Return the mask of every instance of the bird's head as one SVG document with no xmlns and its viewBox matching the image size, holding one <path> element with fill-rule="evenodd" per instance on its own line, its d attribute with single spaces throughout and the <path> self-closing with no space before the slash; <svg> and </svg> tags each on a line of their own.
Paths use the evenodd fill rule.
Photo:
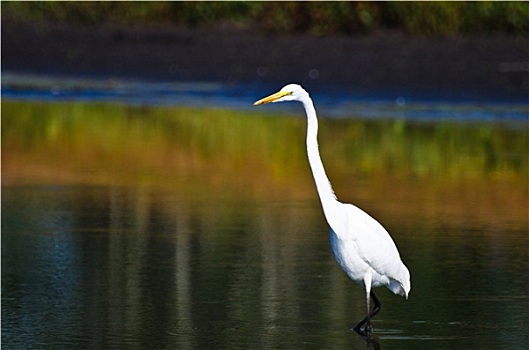
<svg viewBox="0 0 529 350">
<path fill-rule="evenodd" d="M 298 84 L 289 84 L 284 86 L 280 91 L 269 96 L 259 100 L 254 103 L 254 105 L 258 105 L 275 102 L 296 101 L 301 101 L 309 96 L 307 92 Z"/>
</svg>

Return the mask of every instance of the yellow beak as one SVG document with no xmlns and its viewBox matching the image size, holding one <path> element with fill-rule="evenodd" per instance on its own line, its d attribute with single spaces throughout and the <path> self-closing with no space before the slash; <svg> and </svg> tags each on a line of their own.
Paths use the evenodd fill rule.
<svg viewBox="0 0 529 350">
<path fill-rule="evenodd" d="M 259 105 L 268 103 L 273 102 L 287 95 L 291 94 L 291 92 L 285 91 L 281 91 L 259 100 L 254 103 L 254 105 Z"/>
</svg>

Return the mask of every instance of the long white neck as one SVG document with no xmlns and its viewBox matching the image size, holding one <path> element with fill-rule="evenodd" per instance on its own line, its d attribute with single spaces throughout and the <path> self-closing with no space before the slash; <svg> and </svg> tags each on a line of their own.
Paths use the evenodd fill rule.
<svg viewBox="0 0 529 350">
<path fill-rule="evenodd" d="M 306 141 L 308 158 L 316 186 L 327 221 L 329 222 L 332 216 L 333 208 L 338 202 L 324 168 L 319 152 L 317 139 L 318 127 L 318 123 L 315 109 L 312 101 L 308 95 L 302 99 L 302 101 L 307 117 L 307 136 Z"/>
</svg>

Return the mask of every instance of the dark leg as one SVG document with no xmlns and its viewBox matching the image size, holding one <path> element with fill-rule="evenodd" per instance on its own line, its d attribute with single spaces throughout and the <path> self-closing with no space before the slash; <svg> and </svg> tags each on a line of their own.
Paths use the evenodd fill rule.
<svg viewBox="0 0 529 350">
<path fill-rule="evenodd" d="M 377 297 L 376 296 L 373 291 L 372 292 L 371 290 L 370 295 L 373 300 L 375 304 L 373 310 L 369 312 L 367 316 L 354 327 L 354 329 L 357 333 L 361 334 L 363 333 L 367 334 L 371 333 L 372 329 L 371 322 L 371 318 L 378 314 L 381 308 L 381 304 Z M 361 328 L 366 324 L 364 331 L 363 332 Z"/>
</svg>

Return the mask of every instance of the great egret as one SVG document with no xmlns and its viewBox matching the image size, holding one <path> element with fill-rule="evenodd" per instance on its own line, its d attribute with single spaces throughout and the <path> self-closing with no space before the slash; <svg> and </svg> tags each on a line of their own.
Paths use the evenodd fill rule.
<svg viewBox="0 0 529 350">
<path fill-rule="evenodd" d="M 336 197 L 324 169 L 319 152 L 317 138 L 318 124 L 314 105 L 309 95 L 299 84 L 289 84 L 276 93 L 255 102 L 254 106 L 273 102 L 298 101 L 303 104 L 307 117 L 307 133 L 306 142 L 308 158 L 325 217 L 330 227 L 330 241 L 335 258 L 341 267 L 350 278 L 357 283 L 364 286 L 366 294 L 367 316 L 355 326 L 354 330 L 361 334 L 364 332 L 369 335 L 372 331 L 371 318 L 380 311 L 381 303 L 372 291 L 372 287 L 385 286 L 394 293 L 408 297 L 411 287 L 409 271 L 402 261 L 396 246 L 389 234 L 380 223 L 356 206 L 339 202 Z M 374 308 L 370 311 L 370 295 L 374 302 Z"/>
</svg>

